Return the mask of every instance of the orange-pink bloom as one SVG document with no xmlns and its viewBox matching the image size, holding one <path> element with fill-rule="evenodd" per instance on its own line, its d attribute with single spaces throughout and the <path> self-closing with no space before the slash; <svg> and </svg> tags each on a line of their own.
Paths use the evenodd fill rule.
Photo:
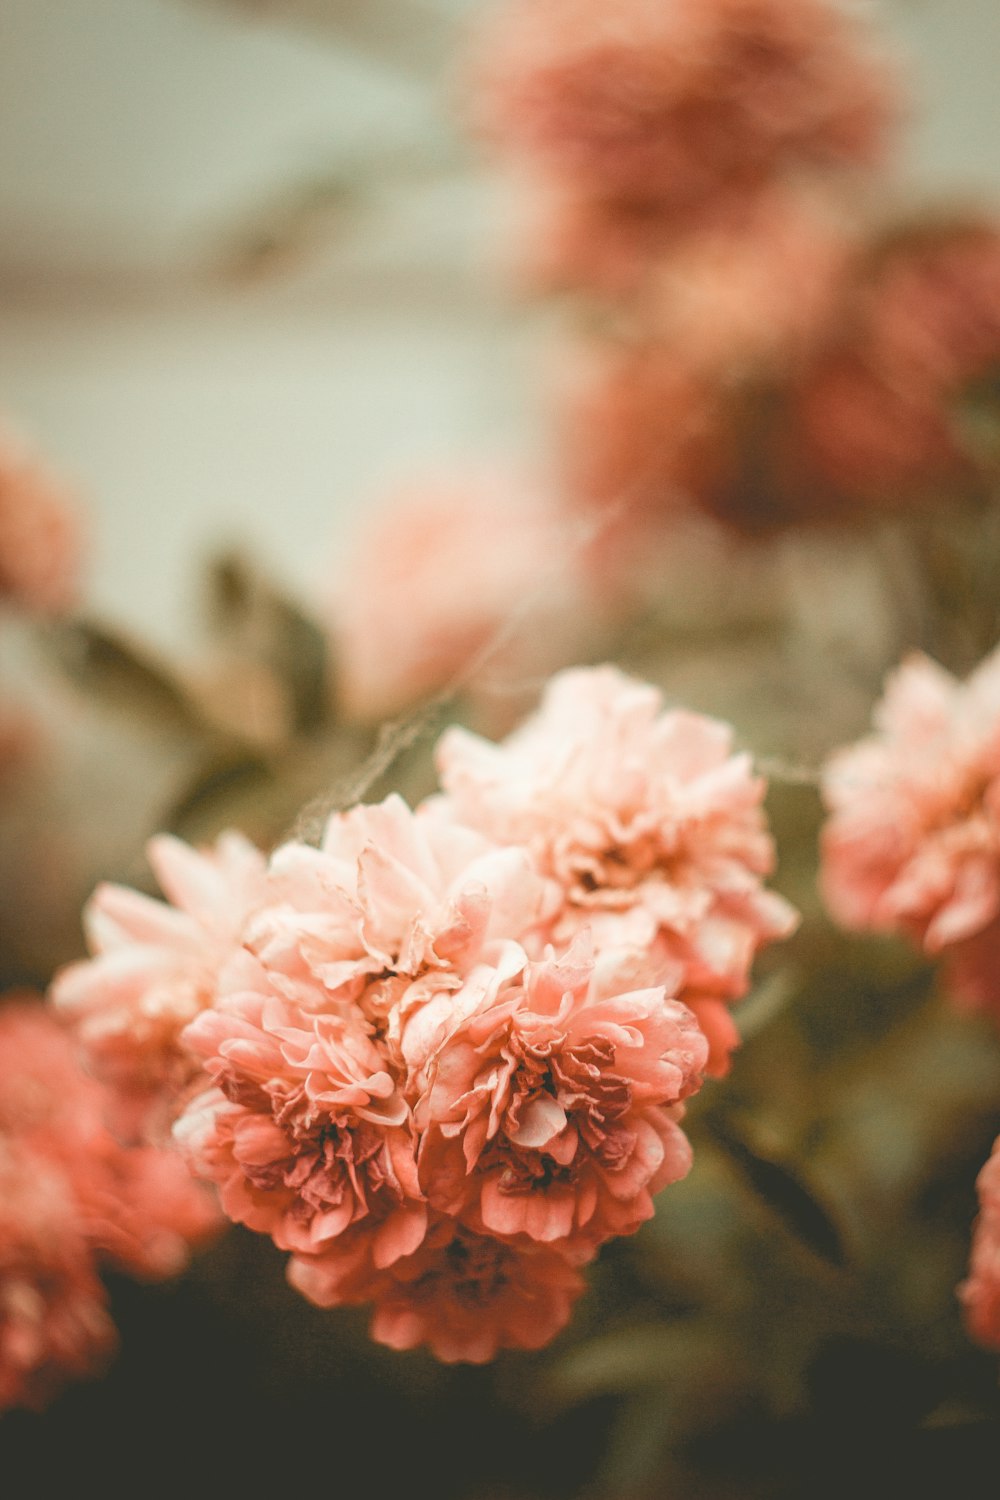
<svg viewBox="0 0 1000 1500">
<path fill-rule="evenodd" d="M 90 1068 L 113 1088 L 116 1101 L 115 1127 L 124 1135 L 156 1136 L 166 1131 L 173 1102 L 191 1075 L 191 1063 L 178 1041 L 185 1024 L 212 1002 L 226 959 L 238 949 L 241 926 L 261 892 L 265 858 L 238 834 L 226 834 L 211 852 L 199 853 L 170 836 L 151 839 L 147 855 L 168 901 L 158 901 L 118 885 L 99 885 L 84 914 L 84 926 L 93 958 L 69 965 L 57 975 L 50 993 L 56 1008 L 73 1025 Z"/>
<path fill-rule="evenodd" d="M 652 1194 L 688 1173 L 691 1147 L 677 1124 L 682 1100 L 700 1087 L 709 1049 L 692 1013 L 657 987 L 623 992 L 621 983 L 597 972 L 586 940 L 560 958 L 525 964 L 515 973 L 496 970 L 475 974 L 453 1008 L 452 1022 L 421 1059 L 426 1084 L 414 1105 L 421 1131 L 420 1176 L 431 1206 L 482 1233 L 555 1245 L 570 1258 L 586 1259 L 608 1238 L 631 1233 L 653 1214 Z"/>
<path fill-rule="evenodd" d="M 986 1347 L 1000 1351 L 1000 1140 L 998 1140 L 977 1179 L 979 1211 L 973 1234 L 969 1275 L 959 1288 L 959 1295 L 964 1307 L 966 1323 L 972 1336 Z"/>
<path fill-rule="evenodd" d="M 822 886 L 831 914 L 847 928 L 903 933 L 943 963 L 950 991 L 959 1003 L 1000 1013 L 1000 649 L 989 655 L 963 683 L 922 654 L 913 654 L 891 675 L 874 715 L 875 733 L 832 756 L 824 769 L 823 792 L 830 815 L 823 832 Z"/>
<path fill-rule="evenodd" d="M 0 1054 L 4 1060 L 0 1105 L 0 1406 L 43 1406 L 65 1381 L 97 1373 L 117 1342 L 98 1270 L 107 1267 L 152 1280 L 175 1274 L 185 1267 L 192 1247 L 216 1232 L 219 1211 L 176 1156 L 151 1148 L 129 1149 L 122 1146 L 105 1126 L 106 1090 L 77 1067 L 71 1039 L 41 1004 L 7 1003 L 0 1012 Z"/>
<path fill-rule="evenodd" d="M 486 1363 L 502 1348 L 537 1349 L 550 1342 L 569 1320 L 573 1304 L 585 1285 L 574 1265 L 556 1251 L 540 1245 L 516 1246 L 487 1235 L 478 1234 L 449 1219 L 435 1221 L 420 1249 L 376 1277 L 349 1286 L 337 1275 L 331 1278 L 325 1261 L 297 1259 L 289 1275 L 293 1285 L 320 1307 L 355 1301 L 375 1301 L 371 1332 L 376 1340 L 400 1351 L 426 1344 L 439 1360 L 446 1362 Z"/>
<path fill-rule="evenodd" d="M 549 683 L 539 712 L 498 746 L 455 727 L 444 734 L 437 750 L 445 805 L 454 817 L 499 841 L 528 848 L 538 869 L 558 886 L 563 899 L 547 933 L 557 945 L 566 945 L 583 927 L 590 927 L 597 950 L 626 950 L 638 955 L 650 983 L 661 982 L 696 1011 L 705 1004 L 709 1032 L 720 1042 L 708 1070 L 724 1071 L 734 1036 L 723 1042 L 718 1009 L 747 993 L 752 959 L 762 946 L 793 931 L 797 918 L 788 903 L 762 885 L 775 860 L 762 805 L 765 787 L 746 754 L 733 754 L 731 729 L 722 723 L 685 710 L 664 710 L 660 692 L 609 667 L 565 671 Z"/>
</svg>

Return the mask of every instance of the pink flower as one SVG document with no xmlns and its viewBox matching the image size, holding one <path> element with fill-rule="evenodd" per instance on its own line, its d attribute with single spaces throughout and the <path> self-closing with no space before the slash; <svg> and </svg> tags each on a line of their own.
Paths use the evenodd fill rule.
<svg viewBox="0 0 1000 1500">
<path fill-rule="evenodd" d="M 987 657 L 963 684 L 925 656 L 913 653 L 890 677 L 874 716 L 875 732 L 857 744 L 838 751 L 824 768 L 823 791 L 830 816 L 823 832 L 822 888 L 832 915 L 847 928 L 904 933 L 933 957 L 941 956 L 953 995 L 961 1004 L 1000 1011 L 1000 650 Z"/>
<path fill-rule="evenodd" d="M 44 468 L 27 447 L 8 430 L 0 428 L 0 599 L 10 599 L 25 608 L 44 614 L 61 614 L 74 603 L 79 563 L 80 540 L 74 502 L 63 484 Z"/>
<path fill-rule="evenodd" d="M 525 958 L 514 939 L 547 919 L 553 894 L 520 850 L 493 847 L 483 836 L 426 813 L 416 815 L 395 795 L 376 807 L 360 806 L 329 818 L 320 850 L 293 842 L 276 851 L 268 869 L 265 898 L 243 930 L 245 953 L 227 967 L 213 1006 L 197 1015 L 182 1035 L 185 1048 L 200 1059 L 214 1088 L 190 1102 L 174 1131 L 194 1170 L 220 1186 L 224 1211 L 291 1251 L 337 1257 L 345 1272 L 359 1260 L 380 1269 L 417 1248 L 427 1215 L 416 1169 L 417 1136 L 411 1114 L 401 1017 L 411 1026 L 437 1003 L 450 1010 L 469 973 L 513 950 Z"/>
<path fill-rule="evenodd" d="M 1000 1351 L 1000 1140 L 994 1143 L 991 1155 L 976 1179 L 980 1208 L 973 1235 L 969 1278 L 958 1288 L 970 1333 L 980 1344 Z"/>
<path fill-rule="evenodd" d="M 634 1232 L 653 1213 L 652 1194 L 687 1174 L 692 1154 L 678 1123 L 680 1101 L 699 1088 L 708 1048 L 692 1014 L 657 988 L 628 992 L 597 972 L 585 940 L 561 959 L 523 965 L 515 974 L 493 969 L 474 974 L 453 1008 L 452 1021 L 422 1063 L 427 1083 L 414 1108 L 421 1129 L 420 1174 L 430 1205 L 482 1233 L 552 1245 L 569 1258 L 586 1260 L 605 1239 Z"/>
<path fill-rule="evenodd" d="M 473 689 L 486 674 L 537 675 L 569 657 L 593 606 L 576 551 L 576 523 L 562 519 L 547 503 L 494 477 L 472 477 L 406 490 L 376 516 L 367 529 L 332 601 L 333 629 L 338 648 L 339 688 L 349 712 L 361 718 L 379 718 L 437 691 L 468 672 Z"/>
<path fill-rule="evenodd" d="M 307 1013 L 269 993 L 266 977 L 247 966 L 246 991 L 226 997 L 216 1009 L 202 1014 L 185 1032 L 186 1043 L 201 1055 L 216 1087 L 192 1101 L 175 1126 L 176 1136 L 194 1170 L 219 1185 L 223 1209 L 232 1218 L 270 1236 L 280 1248 L 316 1255 L 336 1241 L 347 1254 L 360 1245 L 377 1268 L 413 1251 L 423 1238 L 426 1216 L 416 1176 L 414 1134 L 408 1108 L 386 1059 L 360 1013 L 345 1006 L 326 1014 Z"/>
<path fill-rule="evenodd" d="M 486 1363 L 502 1348 L 537 1349 L 550 1342 L 568 1321 L 573 1303 L 585 1286 L 578 1272 L 563 1256 L 543 1246 L 514 1246 L 489 1236 L 479 1235 L 450 1220 L 437 1220 L 417 1253 L 398 1261 L 379 1277 L 348 1288 L 336 1273 L 331 1280 L 324 1260 L 294 1259 L 289 1274 L 293 1285 L 321 1308 L 346 1301 L 375 1301 L 371 1333 L 376 1340 L 400 1351 L 426 1344 L 442 1362 Z"/>
<path fill-rule="evenodd" d="M 799 487 L 827 492 L 820 504 L 845 510 L 904 504 L 948 494 L 976 477 L 977 459 L 957 417 L 960 398 L 977 380 L 988 377 L 1000 361 L 1000 231 L 993 223 L 972 221 L 902 229 L 874 244 L 835 308 L 826 342 L 791 393 L 782 461 Z"/>
<path fill-rule="evenodd" d="M 752 961 L 761 946 L 794 930 L 795 912 L 783 899 L 763 888 L 762 877 L 773 869 L 774 853 L 762 807 L 765 783 L 752 774 L 749 756 L 732 754 L 732 734 L 727 725 L 684 710 L 664 711 L 660 692 L 609 667 L 566 671 L 551 680 L 538 714 L 498 746 L 454 727 L 444 734 L 437 750 L 446 810 L 496 840 L 528 848 L 538 869 L 558 885 L 563 901 L 548 931 L 553 942 L 564 945 L 585 926 L 591 929 L 597 950 L 631 950 L 645 966 L 646 983 L 664 983 L 693 1009 L 711 1001 L 708 1030 L 720 1040 L 717 1005 L 745 995 Z M 708 1071 L 724 1071 L 728 1056 L 715 1053 Z"/>
<path fill-rule="evenodd" d="M 219 1215 L 209 1196 L 192 1180 L 179 1159 L 151 1148 L 124 1149 L 105 1127 L 106 1089 L 76 1066 L 71 1039 L 43 1005 L 14 1002 L 0 1009 L 0 1055 L 4 1059 L 0 1104 L 0 1409 L 8 1405 L 43 1406 L 64 1381 L 96 1373 L 117 1341 L 97 1270 L 106 1266 L 156 1280 L 177 1273 L 186 1266 L 191 1249 L 218 1229 Z"/>
<path fill-rule="evenodd" d="M 869 55 L 862 29 L 834 5 L 817 0 L 702 0 L 668 3 L 658 0 L 509 0 L 483 34 L 474 85 L 476 114 L 483 128 L 504 150 L 599 201 L 654 204 L 662 215 L 682 215 L 725 192 L 753 187 L 791 169 L 869 163 L 880 155 L 893 109 L 884 68 Z"/>
<path fill-rule="evenodd" d="M 85 913 L 85 928 L 93 958 L 63 968 L 52 985 L 51 997 L 56 1009 L 72 1023 L 91 1069 L 115 1089 L 117 1126 L 123 1134 L 162 1134 L 164 1113 L 191 1076 L 191 1066 L 177 1039 L 186 1024 L 212 1001 L 226 958 L 238 950 L 242 925 L 262 889 L 264 857 L 238 834 L 224 834 L 211 853 L 198 853 L 172 837 L 158 836 L 148 846 L 148 858 L 169 902 L 162 903 L 115 884 L 99 886 Z"/>
</svg>

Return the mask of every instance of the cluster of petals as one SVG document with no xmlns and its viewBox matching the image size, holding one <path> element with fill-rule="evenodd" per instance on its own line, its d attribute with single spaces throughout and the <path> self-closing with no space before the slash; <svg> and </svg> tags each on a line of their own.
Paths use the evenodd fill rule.
<svg viewBox="0 0 1000 1500">
<path fill-rule="evenodd" d="M 830 0 L 623 0 L 508 0 L 485 27 L 472 75 L 474 109 L 482 130 L 527 170 L 535 194 L 548 195 L 594 228 L 595 238 L 632 236 L 633 244 L 663 244 L 673 227 L 732 194 L 753 192 L 798 171 L 870 164 L 881 156 L 896 109 L 885 61 L 877 59 L 858 21 Z"/>
<path fill-rule="evenodd" d="M 474 688 L 482 677 L 537 677 L 568 656 L 582 633 L 578 624 L 593 612 L 589 581 L 581 561 L 579 523 L 516 482 L 492 471 L 450 477 L 401 490 L 370 519 L 329 605 L 337 658 L 339 697 L 353 717 L 377 720 L 461 680 Z"/>
<path fill-rule="evenodd" d="M 58 1012 L 72 1024 L 90 1070 L 111 1087 L 116 1105 L 114 1127 L 124 1137 L 149 1138 L 164 1130 L 177 1094 L 193 1075 L 191 1061 L 179 1042 L 180 1033 L 199 1011 L 211 1004 L 227 959 L 238 950 L 242 922 L 261 893 L 265 862 L 263 856 L 238 834 L 224 835 L 212 851 L 198 852 L 168 835 L 152 839 L 148 848 L 149 862 L 168 900 L 160 901 L 119 885 L 99 885 L 84 912 L 84 926 L 92 958 L 65 967 L 57 976 L 49 994 Z"/>
<path fill-rule="evenodd" d="M 1000 1140 L 998 1140 L 977 1179 L 979 1214 L 974 1227 L 968 1278 L 959 1286 L 959 1294 L 964 1310 L 967 1327 L 974 1338 L 985 1347 L 1000 1351 Z"/>
<path fill-rule="evenodd" d="M 104 1125 L 105 1089 L 78 1069 L 71 1038 L 43 1006 L 18 999 L 0 1009 L 0 1055 L 4 1060 L 0 1096 L 0 1407 L 43 1407 L 66 1381 L 98 1373 L 115 1346 L 116 1336 L 99 1270 L 106 1267 L 149 1279 L 161 1279 L 183 1270 L 192 1247 L 216 1231 L 219 1214 L 209 1195 L 193 1181 L 175 1154 L 150 1147 L 124 1148 Z"/>
<path fill-rule="evenodd" d="M 688 1171 L 691 1153 L 678 1124 L 683 1099 L 700 1084 L 708 1047 L 692 1014 L 657 985 L 633 986 L 630 974 L 598 962 L 585 939 L 560 959 L 540 941 L 559 907 L 559 893 L 522 848 L 498 844 L 429 806 L 413 813 L 398 797 L 331 816 L 319 849 L 292 841 L 271 856 L 262 900 L 243 925 L 241 951 L 225 965 L 214 1000 L 185 1029 L 181 1042 L 201 1067 L 208 1086 L 189 1098 L 173 1129 L 192 1170 L 217 1185 L 225 1212 L 291 1252 L 291 1282 L 320 1305 L 373 1302 L 373 1335 L 400 1348 L 424 1341 L 443 1359 L 485 1360 L 506 1344 L 535 1348 L 562 1328 L 582 1284 L 576 1269 L 609 1237 L 634 1231 L 652 1212 L 651 1194 Z"/>
<path fill-rule="evenodd" d="M 1000 360 L 1000 228 L 993 222 L 972 220 L 899 229 L 874 243 L 834 309 L 827 341 L 795 384 L 788 406 L 785 465 L 805 484 L 826 490 L 829 505 L 845 509 L 904 504 L 945 496 L 976 477 L 977 459 L 957 410 L 964 394 L 994 375 Z"/>
<path fill-rule="evenodd" d="M 962 682 L 922 654 L 913 654 L 891 675 L 874 715 L 874 734 L 833 754 L 824 769 L 823 790 L 829 817 L 823 832 L 822 884 L 827 904 L 836 920 L 852 929 L 902 933 L 942 963 L 955 1001 L 1000 1015 L 1000 653 L 997 649 Z"/>
<path fill-rule="evenodd" d="M 80 539 L 76 503 L 61 480 L 53 476 L 21 439 L 5 428 L 0 428 L 0 600 L 8 600 L 24 609 L 42 614 L 60 614 L 74 603 L 79 566 Z"/>
<path fill-rule="evenodd" d="M 727 1007 L 748 992 L 752 960 L 764 945 L 793 931 L 797 917 L 787 902 L 762 884 L 774 866 L 774 850 L 762 805 L 766 786 L 745 754 L 733 753 L 731 729 L 720 722 L 683 709 L 665 709 L 660 691 L 608 667 L 565 671 L 550 681 L 538 713 L 498 745 L 454 727 L 443 736 L 437 753 L 445 806 L 457 820 L 477 827 L 496 841 L 527 848 L 538 869 L 557 885 L 561 903 L 547 930 L 548 940 L 563 945 L 587 927 L 599 953 L 630 954 L 634 973 L 664 984 L 697 1013 L 712 1043 L 709 1071 L 723 1073 L 738 1038 Z"/>
</svg>

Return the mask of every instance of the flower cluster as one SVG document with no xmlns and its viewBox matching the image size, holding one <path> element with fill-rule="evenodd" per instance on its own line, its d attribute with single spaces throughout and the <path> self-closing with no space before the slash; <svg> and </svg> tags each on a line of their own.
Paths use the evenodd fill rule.
<svg viewBox="0 0 1000 1500">
<path fill-rule="evenodd" d="M 746 990 L 752 954 L 793 925 L 793 912 L 760 884 L 773 856 L 760 805 L 764 785 L 731 750 L 726 726 L 690 713 L 663 713 L 657 692 L 606 668 L 569 672 L 554 680 L 538 717 L 498 747 L 452 730 L 439 747 L 444 791 L 413 812 L 398 796 L 331 815 L 318 848 L 294 840 L 277 849 L 264 868 L 242 851 L 237 864 L 185 852 L 184 912 L 105 890 L 96 910 L 130 917 L 93 927 L 98 953 L 56 980 L 55 1003 L 75 1013 L 96 1062 L 126 1058 L 123 1081 L 149 1078 L 173 1104 L 175 1139 L 195 1173 L 217 1185 L 225 1212 L 290 1252 L 290 1282 L 318 1305 L 374 1304 L 373 1336 L 400 1349 L 426 1343 L 443 1360 L 487 1361 L 501 1346 L 538 1347 L 558 1333 L 583 1285 L 579 1270 L 609 1238 L 634 1232 L 653 1212 L 652 1195 L 687 1172 L 691 1150 L 679 1122 L 708 1065 L 721 1072 L 735 1041 L 727 1005 Z M 181 851 L 159 843 L 154 853 L 169 875 Z M 117 969 L 126 977 L 115 996 L 106 979 Z"/>
<path fill-rule="evenodd" d="M 823 790 L 830 816 L 824 830 L 822 880 L 827 905 L 836 919 L 850 929 L 905 933 L 928 954 L 943 959 L 948 985 L 958 1003 L 1000 1014 L 1000 650 L 992 652 L 963 683 L 926 657 L 914 653 L 891 677 L 875 715 L 875 734 L 835 754 L 824 767 Z"/>
<path fill-rule="evenodd" d="M 217 1227 L 218 1213 L 208 1194 L 194 1183 L 174 1154 L 151 1147 L 123 1148 L 104 1125 L 105 1089 L 78 1071 L 70 1038 L 43 1006 L 15 1000 L 0 1009 L 0 1052 L 3 1058 L 3 1087 L 0 1093 L 0 1407 L 43 1407 L 65 1381 L 96 1373 L 117 1341 L 98 1271 L 102 1266 L 153 1280 L 175 1275 L 186 1265 L 190 1246 L 206 1238 Z"/>
</svg>

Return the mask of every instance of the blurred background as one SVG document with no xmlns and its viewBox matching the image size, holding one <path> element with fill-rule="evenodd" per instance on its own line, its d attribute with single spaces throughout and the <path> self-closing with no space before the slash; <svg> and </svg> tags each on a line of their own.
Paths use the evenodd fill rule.
<svg viewBox="0 0 1000 1500">
<path fill-rule="evenodd" d="M 4 407 L 84 494 L 89 509 L 87 594 L 96 610 L 167 646 L 190 631 L 194 563 L 208 548 L 240 538 L 291 586 L 317 598 L 349 519 L 389 485 L 413 472 L 532 451 L 540 441 L 536 357 L 549 334 L 546 318 L 509 295 L 502 275 L 503 188 L 461 131 L 455 56 L 475 0 L 88 0 L 0 0 L 0 388 Z M 1000 189 L 996 142 L 1000 12 L 994 0 L 883 0 L 869 7 L 907 58 L 915 119 L 903 142 L 906 186 L 989 199 Z"/>
</svg>

